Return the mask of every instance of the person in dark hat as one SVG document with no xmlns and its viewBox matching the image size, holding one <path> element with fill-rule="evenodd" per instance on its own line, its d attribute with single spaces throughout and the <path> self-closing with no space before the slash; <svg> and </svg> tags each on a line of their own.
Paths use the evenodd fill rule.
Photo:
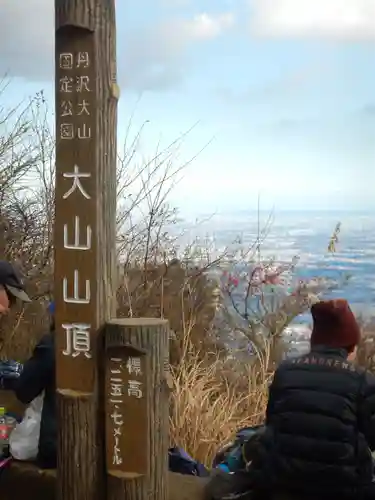
<svg viewBox="0 0 375 500">
<path fill-rule="evenodd" d="M 375 498 L 375 486 L 373 482 L 373 462 L 371 452 L 375 451 L 375 377 L 364 370 L 355 367 L 351 361 L 361 337 L 360 328 L 346 300 L 320 301 L 311 307 L 313 326 L 311 338 L 311 349 L 309 353 L 283 362 L 276 371 L 270 388 L 266 417 L 266 429 L 261 437 L 251 469 L 256 496 L 260 498 L 270 498 L 276 493 L 291 499 L 334 499 L 347 500 Z"/>
<path fill-rule="evenodd" d="M 317 346 L 324 346 L 339 349 L 345 349 L 350 357 L 354 360 L 356 350 L 361 338 L 361 331 L 353 313 L 347 301 L 342 299 L 327 301 L 321 301 L 312 306 L 311 311 L 313 322 L 313 328 L 310 341 L 312 350 L 316 350 Z"/>
<path fill-rule="evenodd" d="M 25 286 L 22 278 L 20 274 L 12 264 L 7 261 L 0 261 L 0 314 L 5 314 L 15 302 L 17 299 L 25 303 L 32 302 L 25 290 Z"/>
<path fill-rule="evenodd" d="M 53 302 L 48 305 L 48 312 L 50 316 L 50 330 L 44 335 L 36 346 L 31 357 L 24 363 L 22 372 L 12 388 L 18 398 L 23 404 L 28 405 L 38 396 L 44 393 L 43 405 L 40 430 L 37 462 L 40 467 L 48 469 L 51 468 L 56 468 L 57 460 L 57 422 L 55 396 L 56 389 L 55 384 L 55 321 L 54 317 L 55 313 L 55 306 Z"/>
</svg>

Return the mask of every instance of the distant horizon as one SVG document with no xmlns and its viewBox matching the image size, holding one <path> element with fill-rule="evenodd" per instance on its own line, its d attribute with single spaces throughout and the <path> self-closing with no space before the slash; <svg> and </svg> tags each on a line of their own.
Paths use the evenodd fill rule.
<svg viewBox="0 0 375 500">
<path fill-rule="evenodd" d="M 333 208 L 327 209 L 329 208 L 315 208 L 311 207 L 303 208 L 295 208 L 288 208 L 282 209 L 284 208 L 277 209 L 277 208 L 269 210 L 267 209 L 260 209 L 259 213 L 268 213 L 274 211 L 275 213 L 279 212 L 309 212 L 332 213 L 360 213 L 367 214 L 373 211 L 375 217 L 375 209 L 367 208 L 369 209 L 358 209 L 352 208 L 354 209 Z M 258 213 L 257 209 L 250 208 L 252 209 L 236 209 L 225 211 L 226 214 L 231 212 L 236 213 Z"/>
<path fill-rule="evenodd" d="M 370 216 L 373 214 L 375 219 L 375 208 L 360 209 L 324 208 L 316 208 L 308 207 L 306 208 L 298 208 L 262 209 L 258 210 L 253 208 L 245 209 L 227 209 L 197 213 L 185 211 L 178 212 L 178 216 L 184 219 L 197 218 L 195 219 L 213 218 L 222 216 L 227 217 L 233 216 L 234 217 L 250 215 L 255 217 L 258 214 L 262 216 L 268 216 L 273 213 L 275 219 L 279 215 L 301 215 L 305 213 L 313 214 L 342 215 Z"/>
<path fill-rule="evenodd" d="M 343 285 L 328 293 L 327 297 L 333 298 L 342 297 L 347 299 L 358 314 L 375 317 L 375 219 L 372 215 L 372 211 L 365 212 L 337 210 L 300 211 L 276 212 L 268 234 L 261 244 L 261 259 L 265 261 L 269 259 L 278 263 L 290 263 L 295 256 L 299 257 L 297 273 L 302 279 L 310 279 L 316 277 L 338 280 Z M 207 220 L 202 216 L 203 223 L 185 222 L 186 231 L 181 239 L 181 248 L 196 240 L 196 247 L 201 246 L 204 250 L 208 249 L 213 258 L 222 255 L 223 249 L 228 248 L 232 250 L 255 248 L 258 232 L 257 212 L 253 210 L 227 214 Z M 328 250 L 329 242 L 336 225 L 340 220 L 342 226 L 334 251 Z M 264 228 L 268 212 L 262 212 L 259 225 Z M 184 229 L 184 222 L 180 225 Z"/>
</svg>

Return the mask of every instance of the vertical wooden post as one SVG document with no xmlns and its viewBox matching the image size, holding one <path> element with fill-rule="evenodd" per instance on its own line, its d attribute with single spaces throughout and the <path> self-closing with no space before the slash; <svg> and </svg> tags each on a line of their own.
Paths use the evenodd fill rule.
<svg viewBox="0 0 375 500">
<path fill-rule="evenodd" d="M 169 357 L 169 329 L 167 320 L 139 318 L 141 319 L 115 319 L 107 323 L 105 331 L 106 357 L 106 449 L 108 479 L 107 500 L 168 500 L 168 471 L 169 421 L 168 390 L 165 368 Z"/>
<path fill-rule="evenodd" d="M 100 372 L 99 359 L 104 356 L 100 332 L 107 319 L 115 316 L 116 241 L 115 237 L 117 100 L 115 44 L 115 0 L 55 0 L 56 126 L 56 163 L 55 228 L 54 241 L 55 255 L 56 347 L 56 382 L 58 426 L 57 500 L 94 500 L 103 498 L 105 474 L 103 452 L 104 415 L 100 403 Z"/>
</svg>

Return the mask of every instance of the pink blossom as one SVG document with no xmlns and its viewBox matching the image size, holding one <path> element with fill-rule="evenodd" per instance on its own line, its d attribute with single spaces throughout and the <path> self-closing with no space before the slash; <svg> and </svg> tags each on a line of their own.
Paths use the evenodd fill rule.
<svg viewBox="0 0 375 500">
<path fill-rule="evenodd" d="M 237 277 L 230 275 L 229 274 L 228 280 L 229 284 L 235 287 L 237 287 L 239 284 L 239 279 Z"/>
</svg>

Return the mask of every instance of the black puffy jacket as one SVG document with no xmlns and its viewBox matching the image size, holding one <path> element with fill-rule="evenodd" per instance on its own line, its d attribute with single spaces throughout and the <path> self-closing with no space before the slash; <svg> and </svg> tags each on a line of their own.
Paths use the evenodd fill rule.
<svg viewBox="0 0 375 500">
<path fill-rule="evenodd" d="M 44 468 L 56 468 L 57 427 L 55 401 L 55 350 L 54 333 L 52 332 L 45 335 L 35 348 L 32 356 L 24 365 L 22 373 L 14 388 L 17 397 L 23 404 L 28 404 L 44 391 L 44 397 L 40 431 L 38 461 L 40 466 Z"/>
<path fill-rule="evenodd" d="M 372 486 L 373 466 L 371 451 L 375 451 L 375 377 L 368 373 L 357 369 L 348 361 L 346 350 L 316 348 L 306 355 L 282 363 L 276 372 L 270 389 L 265 432 L 261 438 L 257 456 L 253 463 L 254 480 L 258 491 L 269 492 L 284 492 L 299 498 L 313 498 L 348 499 L 375 498 L 375 491 Z"/>
</svg>

